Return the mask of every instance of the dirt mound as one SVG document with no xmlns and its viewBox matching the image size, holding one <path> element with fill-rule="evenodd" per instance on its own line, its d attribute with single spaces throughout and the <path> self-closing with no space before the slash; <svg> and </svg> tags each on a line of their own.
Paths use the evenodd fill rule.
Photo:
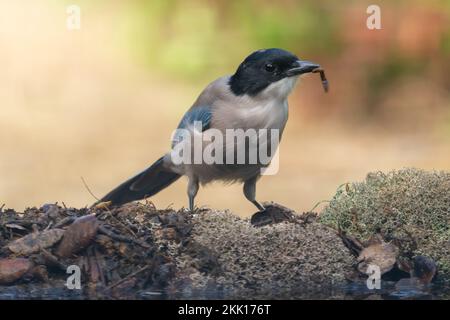
<svg viewBox="0 0 450 320">
<path fill-rule="evenodd" d="M 345 274 L 351 270 L 354 259 L 334 230 L 317 222 L 315 214 L 293 215 L 287 221 L 257 228 L 229 212 L 200 209 L 193 214 L 183 210 L 157 210 L 150 204 L 135 203 L 116 208 L 98 207 L 92 210 L 67 208 L 52 204 L 29 209 L 22 213 L 7 209 L 0 214 L 0 297 L 5 298 L 63 298 L 82 299 L 135 298 L 142 299 L 169 298 L 292 297 L 331 297 L 333 288 L 345 281 Z M 81 284 L 80 289 L 76 289 L 73 270 L 79 267 Z M 293 212 L 283 207 L 273 205 L 273 210 Z"/>
</svg>

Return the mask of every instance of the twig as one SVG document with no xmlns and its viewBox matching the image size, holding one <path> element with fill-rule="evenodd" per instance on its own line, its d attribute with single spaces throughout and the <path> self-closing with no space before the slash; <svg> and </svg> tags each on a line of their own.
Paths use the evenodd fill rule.
<svg viewBox="0 0 450 320">
<path fill-rule="evenodd" d="M 46 264 L 51 264 L 49 265 L 55 266 L 62 270 L 66 271 L 67 270 L 67 266 L 59 261 L 58 258 L 48 251 L 44 249 L 41 249 L 41 256 L 46 260 Z"/>
<path fill-rule="evenodd" d="M 145 200 L 145 204 L 146 206 L 150 206 L 154 209 L 156 209 L 156 208 L 155 204 L 151 201 L 150 201 L 148 197 L 143 200 Z"/>
<path fill-rule="evenodd" d="M 100 201 L 100 199 L 93 194 L 93 193 L 87 184 L 84 178 L 82 176 L 80 177 L 85 187 L 91 196 L 98 201 Z"/>
<path fill-rule="evenodd" d="M 106 209 L 106 213 L 103 214 L 105 215 L 101 215 L 102 220 L 103 219 L 106 219 L 108 216 L 112 218 L 118 223 L 122 225 L 125 230 L 126 230 L 135 237 L 136 237 L 136 234 L 124 223 L 117 218 L 115 216 L 108 206 L 109 206 L 108 202 L 103 202 L 100 204 L 105 204 L 107 205 L 103 208 Z M 95 204 L 91 207 L 91 208 L 95 206 Z M 96 212 L 93 213 L 96 214 Z M 99 217 L 100 219 L 100 216 Z"/>
<path fill-rule="evenodd" d="M 136 235 L 130 228 L 117 218 L 115 217 L 109 208 L 106 208 L 108 213 L 109 213 L 109 216 L 114 219 L 117 223 L 121 224 L 125 229 L 135 237 L 136 237 Z"/>
<path fill-rule="evenodd" d="M 347 182 L 344 182 L 346 183 L 343 183 L 337 187 L 336 192 L 340 190 L 341 188 L 345 186 L 346 188 L 347 193 L 348 191 L 348 185 L 351 183 Z"/>
<path fill-rule="evenodd" d="M 51 225 L 52 227 L 53 222 L 51 221 L 50 221 L 46 228 L 43 230 L 47 230 L 50 229 Z"/>
<path fill-rule="evenodd" d="M 172 207 L 174 204 L 175 203 L 171 203 L 164 209 L 167 210 L 172 209 Z M 156 209 L 155 205 L 154 208 Z"/>
<path fill-rule="evenodd" d="M 363 244 L 355 237 L 352 237 L 348 235 L 339 227 L 337 233 L 337 234 L 342 240 L 344 244 L 351 252 L 354 256 L 358 257 L 360 253 L 364 248 Z"/>
<path fill-rule="evenodd" d="M 150 248 L 151 247 L 147 244 L 136 239 L 131 238 L 121 235 L 117 234 L 101 225 L 98 230 L 100 232 L 115 240 L 123 242 L 131 242 L 139 245 L 142 247 L 146 248 Z"/>
<path fill-rule="evenodd" d="M 148 265 L 130 274 L 113 284 L 107 287 L 106 290 L 108 290 L 124 282 L 130 278 L 131 278 L 144 271 L 148 269 L 149 267 Z"/>
<path fill-rule="evenodd" d="M 75 219 L 74 217 L 70 216 L 65 218 L 64 218 L 54 225 L 53 228 L 59 228 L 67 224 L 72 223 Z"/>
<path fill-rule="evenodd" d="M 330 200 L 322 200 L 318 202 L 313 206 L 313 208 L 309 210 L 309 212 L 313 212 L 313 210 L 317 208 L 320 204 L 328 202 L 330 202 Z"/>
<path fill-rule="evenodd" d="M 100 277 L 103 284 L 104 286 L 106 283 L 105 276 L 103 271 L 103 267 L 102 269 L 99 263 L 99 260 L 103 258 L 101 257 L 100 257 L 98 252 L 96 248 L 94 246 L 94 252 L 96 263 L 99 269 L 100 273 Z"/>
</svg>

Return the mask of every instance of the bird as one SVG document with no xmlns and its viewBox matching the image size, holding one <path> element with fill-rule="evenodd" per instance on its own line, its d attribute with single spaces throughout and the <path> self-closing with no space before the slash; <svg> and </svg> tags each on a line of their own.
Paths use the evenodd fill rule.
<svg viewBox="0 0 450 320">
<path fill-rule="evenodd" d="M 243 191 L 245 198 L 255 205 L 260 213 L 266 209 L 256 198 L 256 184 L 268 163 L 235 163 L 231 161 L 211 163 L 187 161 L 183 163 L 174 161 L 174 149 L 192 143 L 192 139 L 178 132 L 184 132 L 193 136 L 204 135 L 215 132 L 224 133 L 230 130 L 270 130 L 277 133 L 280 140 L 288 118 L 288 98 L 300 76 L 320 70 L 320 65 L 309 61 L 299 59 L 295 54 L 280 48 L 259 49 L 246 57 L 240 64 L 234 74 L 223 76 L 210 83 L 201 93 L 182 118 L 172 139 L 172 149 L 147 168 L 124 182 L 98 200 L 116 206 L 153 196 L 173 183 L 183 176 L 188 177 L 187 192 L 190 212 L 194 212 L 194 200 L 200 187 L 214 181 L 243 184 Z M 222 152 L 230 156 L 230 160 L 236 160 L 236 152 L 241 149 L 248 153 L 251 143 L 247 140 L 241 142 L 235 140 L 216 144 L 223 147 Z M 268 143 L 268 137 L 264 140 L 253 140 L 253 147 L 260 148 Z M 269 154 L 269 165 L 273 157 L 274 151 Z M 202 141 L 201 146 L 207 146 L 206 142 Z M 246 153 L 244 161 L 250 159 Z"/>
</svg>

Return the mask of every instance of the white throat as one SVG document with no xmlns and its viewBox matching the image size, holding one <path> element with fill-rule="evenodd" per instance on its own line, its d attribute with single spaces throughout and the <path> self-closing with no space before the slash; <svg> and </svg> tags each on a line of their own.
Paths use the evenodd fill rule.
<svg viewBox="0 0 450 320">
<path fill-rule="evenodd" d="M 255 96 L 256 99 L 269 99 L 282 100 L 286 100 L 289 95 L 292 91 L 299 77 L 297 76 L 290 77 L 284 78 L 276 82 L 272 83 L 266 88 Z"/>
</svg>

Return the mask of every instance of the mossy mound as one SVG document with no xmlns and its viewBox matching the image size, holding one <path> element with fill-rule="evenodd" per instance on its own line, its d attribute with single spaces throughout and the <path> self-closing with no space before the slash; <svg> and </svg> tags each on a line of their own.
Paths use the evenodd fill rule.
<svg viewBox="0 0 450 320">
<path fill-rule="evenodd" d="M 417 169 L 410 168 L 387 173 L 377 172 L 368 174 L 364 182 L 348 184 L 342 186 L 321 214 L 320 221 L 325 224 L 342 230 L 364 241 L 369 239 L 373 234 L 380 233 L 387 241 L 394 241 L 400 248 L 402 256 L 410 257 L 417 255 L 425 255 L 434 259 L 438 263 L 440 279 L 450 280 L 450 173 L 433 171 L 429 172 Z"/>
<path fill-rule="evenodd" d="M 205 210 L 193 217 L 192 223 L 191 242 L 208 249 L 216 258 L 218 270 L 214 275 L 195 272 L 189 275 L 192 280 L 191 287 L 199 289 L 203 287 L 209 290 L 215 286 L 229 297 L 240 298 L 256 298 L 260 297 L 285 298 L 293 297 L 316 298 L 327 298 L 336 297 L 336 287 L 345 283 L 345 275 L 351 271 L 354 259 L 334 230 L 317 222 L 314 215 L 295 215 L 294 220 L 257 228 L 253 227 L 247 219 L 242 219 L 229 212 Z M 188 270 L 192 258 L 192 254 L 176 256 L 177 266 L 184 266 L 183 270 Z M 188 274 L 189 272 L 180 270 L 180 274 Z"/>
</svg>

